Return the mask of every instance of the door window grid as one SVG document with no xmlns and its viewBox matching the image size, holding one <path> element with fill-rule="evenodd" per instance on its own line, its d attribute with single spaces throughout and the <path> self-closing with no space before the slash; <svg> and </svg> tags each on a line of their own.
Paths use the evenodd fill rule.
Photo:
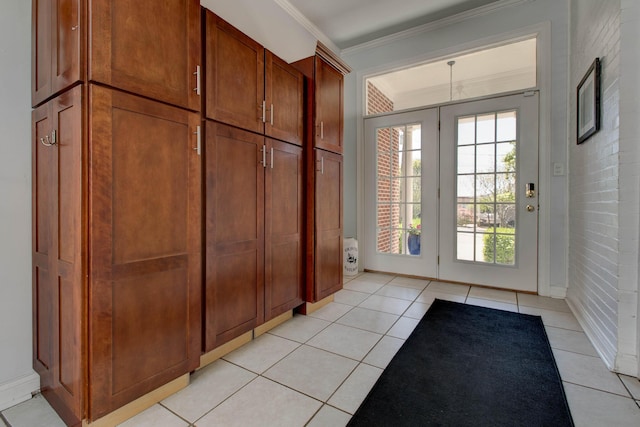
<svg viewBox="0 0 640 427">
<path fill-rule="evenodd" d="M 376 184 L 377 246 L 377 252 L 382 253 L 416 255 L 420 255 L 421 210 L 421 124 L 408 124 L 399 126 L 380 128 L 376 130 L 376 156 L 377 180 Z"/>
<path fill-rule="evenodd" d="M 456 222 L 457 226 L 456 253 L 456 260 L 505 265 L 514 265 L 516 258 L 516 191 L 517 111 L 510 111 L 476 115 L 457 118 L 456 192 L 457 196 Z"/>
</svg>

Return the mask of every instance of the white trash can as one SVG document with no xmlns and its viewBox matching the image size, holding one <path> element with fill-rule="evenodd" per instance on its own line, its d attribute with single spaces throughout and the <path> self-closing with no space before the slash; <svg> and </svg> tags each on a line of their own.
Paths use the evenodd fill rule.
<svg viewBox="0 0 640 427">
<path fill-rule="evenodd" d="M 343 266 L 344 266 L 343 271 L 344 275 L 351 276 L 358 274 L 358 241 L 354 238 L 344 238 L 343 243 L 344 252 L 343 261 L 344 261 Z"/>
</svg>

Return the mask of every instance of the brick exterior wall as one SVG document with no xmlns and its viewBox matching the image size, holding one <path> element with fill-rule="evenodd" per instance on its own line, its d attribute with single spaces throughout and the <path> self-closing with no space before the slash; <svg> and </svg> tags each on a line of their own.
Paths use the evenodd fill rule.
<svg viewBox="0 0 640 427">
<path fill-rule="evenodd" d="M 377 251 L 385 253 L 400 253 L 399 237 L 396 231 L 400 220 L 400 206 L 397 199 L 399 195 L 400 185 L 399 181 L 392 182 L 382 177 L 393 177 L 392 171 L 398 167 L 396 158 L 398 149 L 398 133 L 391 129 L 379 129 L 377 135 L 377 149 L 378 203 L 377 208 L 378 228 Z M 371 82 L 367 82 L 367 114 L 376 114 L 394 111 L 394 103 Z"/>
</svg>

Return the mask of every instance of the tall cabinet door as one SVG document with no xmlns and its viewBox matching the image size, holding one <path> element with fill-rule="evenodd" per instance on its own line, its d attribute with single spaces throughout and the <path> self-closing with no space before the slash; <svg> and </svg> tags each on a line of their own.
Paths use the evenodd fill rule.
<svg viewBox="0 0 640 427">
<path fill-rule="evenodd" d="M 258 43 L 209 11 L 205 11 L 206 89 L 206 117 L 215 120 L 262 134 L 267 114 L 264 98 L 264 48 Z"/>
<path fill-rule="evenodd" d="M 201 165 L 197 137 L 200 118 L 198 114 L 98 86 L 90 86 L 90 132 L 90 242 L 91 266 L 90 315 L 91 328 L 89 357 L 90 369 L 90 419 L 94 420 L 176 378 L 195 369 L 199 364 L 201 336 Z"/>
<path fill-rule="evenodd" d="M 81 40 L 85 32 L 82 24 L 82 0 L 32 0 L 32 105 L 38 105 L 54 94 L 61 91 L 82 79 L 81 58 Z"/>
<path fill-rule="evenodd" d="M 315 150 L 315 272 L 315 301 L 320 300 L 334 293 L 342 288 L 343 250 L 343 160 L 342 155 L 320 150 Z"/>
<path fill-rule="evenodd" d="M 265 260 L 265 320 L 269 320 L 303 303 L 303 257 L 304 253 L 303 240 L 305 225 L 303 219 L 303 152 L 301 147 L 274 140 L 267 140 L 269 149 L 269 159 L 266 171 L 265 198 Z"/>
<path fill-rule="evenodd" d="M 317 55 L 315 58 L 315 100 L 316 104 L 315 141 L 315 147 L 330 151 L 337 153 L 343 153 L 343 75 Z"/>
<path fill-rule="evenodd" d="M 83 165 L 82 87 L 77 87 L 34 110 L 32 166 L 33 182 L 33 260 L 34 368 L 41 376 L 41 390 L 67 423 L 79 422 L 84 415 L 83 396 L 85 379 L 83 371 L 85 350 L 82 344 L 86 326 L 83 315 L 85 311 L 84 266 L 82 250 L 84 224 L 86 220 L 82 203 L 85 179 Z"/>
<path fill-rule="evenodd" d="M 265 86 L 266 112 L 265 135 L 294 144 L 303 145 L 304 98 L 304 78 L 303 74 L 269 51 L 265 51 Z"/>
<path fill-rule="evenodd" d="M 264 171 L 268 156 L 264 144 L 265 137 L 214 122 L 207 122 L 205 151 L 206 163 L 206 180 L 205 184 L 206 204 L 206 226 L 205 321 L 205 351 L 209 351 L 222 344 L 251 330 L 264 321 Z"/>
<path fill-rule="evenodd" d="M 176 0 L 159 3 L 152 0 L 91 0 L 91 31 L 89 42 L 91 55 L 89 67 L 89 79 L 134 93 L 196 111 L 201 110 L 200 83 L 201 34 L 200 5 L 199 0 Z"/>
</svg>

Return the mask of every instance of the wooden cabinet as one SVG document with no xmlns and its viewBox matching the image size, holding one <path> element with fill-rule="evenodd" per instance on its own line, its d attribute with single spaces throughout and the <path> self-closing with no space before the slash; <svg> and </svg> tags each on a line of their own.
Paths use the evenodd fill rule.
<svg viewBox="0 0 640 427">
<path fill-rule="evenodd" d="M 128 0 L 32 0 L 32 78 L 32 104 L 36 106 L 77 82 L 87 79 L 195 111 L 201 110 L 200 85 L 200 59 L 201 55 L 200 4 L 198 0 L 176 0 L 163 3 L 161 8 L 153 0 L 140 0 L 135 2 Z M 83 75 L 86 68 L 88 76 Z"/>
<path fill-rule="evenodd" d="M 205 26 L 206 90 L 205 113 L 207 118 L 288 142 L 301 145 L 303 141 L 304 77 L 300 72 L 265 49 L 258 43 L 209 11 L 205 11 Z"/>
<path fill-rule="evenodd" d="M 264 291 L 264 196 L 263 137 L 218 123 L 208 121 L 206 125 L 205 164 L 205 204 L 206 241 L 205 258 L 205 295 L 204 350 L 208 351 L 254 328 L 264 321 L 263 295 Z"/>
<path fill-rule="evenodd" d="M 343 128 L 343 75 L 349 72 L 349 68 L 318 42 L 315 56 L 303 59 L 292 64 L 306 76 L 306 136 L 310 146 L 305 155 L 306 167 L 306 208 L 307 216 L 306 271 L 307 283 L 306 302 L 317 302 L 331 295 L 342 288 L 343 256 Z"/>
<path fill-rule="evenodd" d="M 89 217 L 90 289 L 90 318 L 89 387 L 91 418 L 95 419 L 198 367 L 201 344 L 201 167 L 196 136 L 200 120 L 199 114 L 97 86 L 91 86 L 90 97 L 90 210 Z"/>
<path fill-rule="evenodd" d="M 311 255 L 307 275 L 313 278 L 307 291 L 307 300 L 313 302 L 318 301 L 342 289 L 343 258 L 343 160 L 341 155 L 323 150 L 313 150 L 314 164 L 313 172 L 309 177 L 309 192 L 308 201 L 310 208 L 309 235 L 314 237 L 310 239 L 308 250 Z"/>
<path fill-rule="evenodd" d="M 201 345 L 201 236 L 200 227 L 201 169 L 195 133 L 199 124 L 199 114 L 102 87 L 81 85 L 67 91 L 33 111 L 33 264 L 34 368 L 40 374 L 43 394 L 68 424 L 76 424 L 84 419 L 95 420 L 176 378 L 198 367 Z"/>
<path fill-rule="evenodd" d="M 344 101 L 343 86 L 343 72 L 348 72 L 344 69 L 338 70 L 319 55 L 311 57 L 298 61 L 293 64 L 297 69 L 301 70 L 308 79 L 307 88 L 307 122 L 309 137 L 313 147 L 341 154 L 343 150 L 343 105 Z"/>
<path fill-rule="evenodd" d="M 303 251 L 302 148 L 212 121 L 208 121 L 206 127 L 205 165 L 206 222 L 205 287 L 205 351 L 209 351 L 252 329 L 270 319 L 302 303 Z"/>
<path fill-rule="evenodd" d="M 270 154 L 266 170 L 265 191 L 265 322 L 302 304 L 304 296 L 304 235 L 305 231 L 304 214 L 303 149 L 298 146 L 271 139 L 266 139 L 266 149 Z"/>
<path fill-rule="evenodd" d="M 85 337 L 87 325 L 86 312 L 86 282 L 87 260 L 85 242 L 86 206 L 84 196 L 87 189 L 82 117 L 83 98 L 82 87 L 78 87 L 42 105 L 32 113 L 32 224 L 33 335 L 34 369 L 40 374 L 42 392 L 67 422 L 77 422 L 82 419 L 84 412 L 84 395 L 86 379 L 85 363 L 87 347 Z"/>
<path fill-rule="evenodd" d="M 85 29 L 79 25 L 83 18 L 83 0 L 32 0 L 32 105 L 36 106 L 84 78 L 81 60 L 83 54 L 82 35 Z"/>
</svg>

